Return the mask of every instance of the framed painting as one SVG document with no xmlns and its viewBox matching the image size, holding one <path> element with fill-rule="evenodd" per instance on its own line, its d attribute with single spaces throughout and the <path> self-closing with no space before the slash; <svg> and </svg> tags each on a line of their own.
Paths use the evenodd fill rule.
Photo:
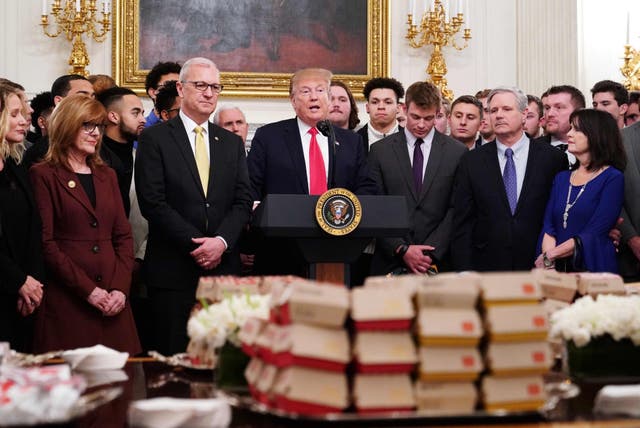
<svg viewBox="0 0 640 428">
<path fill-rule="evenodd" d="M 221 71 L 221 78 L 225 95 L 248 97 L 287 97 L 290 75 L 300 68 L 319 67 L 331 70 L 337 78 L 350 86 L 354 94 L 362 99 L 361 90 L 369 78 L 388 75 L 389 35 L 389 0 L 219 0 L 115 0 L 114 5 L 113 60 L 113 76 L 119 85 L 129 87 L 144 95 L 144 81 L 149 70 L 159 61 L 174 61 L 182 63 L 189 58 L 199 56 L 211 58 Z"/>
</svg>

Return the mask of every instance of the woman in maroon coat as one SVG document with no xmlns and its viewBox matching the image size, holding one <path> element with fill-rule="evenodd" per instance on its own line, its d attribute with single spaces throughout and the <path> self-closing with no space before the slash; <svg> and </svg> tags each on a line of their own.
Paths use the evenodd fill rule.
<svg viewBox="0 0 640 428">
<path fill-rule="evenodd" d="M 43 224 L 43 251 L 48 274 L 48 281 L 36 324 L 35 352 L 90 346 L 100 344 L 135 355 L 141 350 L 128 299 L 134 257 L 131 229 L 124 212 L 115 172 L 104 164 L 99 155 L 106 112 L 100 103 L 83 95 L 66 97 L 56 108 L 51 117 L 49 130 L 50 146 L 44 161 L 31 168 L 30 175 Z"/>
</svg>

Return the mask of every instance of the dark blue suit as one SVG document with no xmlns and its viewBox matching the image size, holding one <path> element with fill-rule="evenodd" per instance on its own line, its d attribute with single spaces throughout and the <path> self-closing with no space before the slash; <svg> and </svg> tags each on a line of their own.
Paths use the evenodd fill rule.
<svg viewBox="0 0 640 428">
<path fill-rule="evenodd" d="M 301 138 L 296 119 L 294 118 L 262 126 L 256 131 L 247 160 L 254 200 L 261 200 L 268 194 L 308 194 L 307 177 Z M 377 194 L 377 184 L 368 177 L 365 154 L 362 147 L 361 137 L 354 132 L 334 127 L 336 138 L 336 146 L 335 159 L 329 149 L 329 167 L 328 176 L 333 178 L 333 183 L 328 182 L 328 188 L 339 187 L 345 188 L 357 194 Z"/>
<path fill-rule="evenodd" d="M 247 160 L 253 196 L 254 200 L 262 200 L 267 194 L 308 194 L 306 167 L 297 119 L 293 118 L 265 125 L 256 131 Z M 340 187 L 345 188 L 357 194 L 378 194 L 376 182 L 369 177 L 365 154 L 363 150 L 361 137 L 353 132 L 333 126 L 336 139 L 335 155 L 329 149 L 328 188 Z M 294 252 L 290 246 L 270 241 L 267 248 L 257 252 L 255 266 L 256 273 L 305 275 L 306 266 L 298 253 Z M 289 247 L 289 252 L 284 247 Z"/>
</svg>

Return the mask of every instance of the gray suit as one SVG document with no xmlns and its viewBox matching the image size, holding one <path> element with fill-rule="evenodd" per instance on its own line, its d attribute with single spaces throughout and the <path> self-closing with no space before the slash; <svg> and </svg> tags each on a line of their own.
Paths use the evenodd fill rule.
<svg viewBox="0 0 640 428">
<path fill-rule="evenodd" d="M 629 239 L 640 234 L 640 122 L 633 125 L 622 130 L 623 142 L 627 157 L 627 165 L 624 172 L 625 190 L 625 198 L 621 216 L 624 220 L 620 227 L 622 234 L 619 256 L 619 267 L 621 275 L 625 277 L 625 280 L 635 281 L 640 280 L 640 266 L 638 261 L 631 250 L 626 244 Z"/>
<path fill-rule="evenodd" d="M 452 194 L 455 173 L 460 159 L 468 150 L 465 145 L 436 131 L 433 140 L 423 179 L 423 185 L 420 194 L 416 194 L 413 182 L 412 168 L 407 146 L 405 131 L 391 135 L 373 144 L 368 158 L 372 177 L 378 183 L 383 195 L 405 195 L 409 215 L 410 231 L 403 237 L 381 239 L 377 241 L 376 248 L 372 263 L 372 274 L 384 274 L 402 265 L 395 255 L 396 248 L 403 244 L 430 245 L 434 247 L 433 255 L 438 262 L 444 259 L 449 249 L 452 219 Z"/>
</svg>

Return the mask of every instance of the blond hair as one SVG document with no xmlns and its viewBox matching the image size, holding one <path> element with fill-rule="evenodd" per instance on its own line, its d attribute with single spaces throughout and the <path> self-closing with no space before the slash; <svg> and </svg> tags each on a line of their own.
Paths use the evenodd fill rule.
<svg viewBox="0 0 640 428">
<path fill-rule="evenodd" d="M 108 117 L 104 106 L 98 101 L 81 94 L 66 97 L 57 105 L 50 118 L 49 125 L 49 149 L 43 161 L 55 165 L 60 165 L 71 171 L 73 171 L 68 159 L 70 149 L 74 146 L 79 134 L 82 130 L 83 124 L 89 122 L 103 125 Z M 93 167 L 105 164 L 99 155 L 102 142 L 102 133 L 95 148 L 95 153 L 86 157 L 87 165 Z"/>
<path fill-rule="evenodd" d="M 333 76 L 332 72 L 326 69 L 318 68 L 307 68 L 296 71 L 293 75 L 290 81 L 289 92 L 290 96 L 294 96 L 294 92 L 297 88 L 298 82 L 303 79 L 315 79 L 322 80 L 326 81 L 327 91 L 327 96 L 330 96 L 328 94 L 331 82 Z"/>
<path fill-rule="evenodd" d="M 0 159 L 12 158 L 17 164 L 21 161 L 25 148 L 23 142 L 17 143 L 10 143 L 5 139 L 9 126 L 9 118 L 8 103 L 11 96 L 15 95 L 22 102 L 21 91 L 12 85 L 0 83 Z"/>
</svg>

